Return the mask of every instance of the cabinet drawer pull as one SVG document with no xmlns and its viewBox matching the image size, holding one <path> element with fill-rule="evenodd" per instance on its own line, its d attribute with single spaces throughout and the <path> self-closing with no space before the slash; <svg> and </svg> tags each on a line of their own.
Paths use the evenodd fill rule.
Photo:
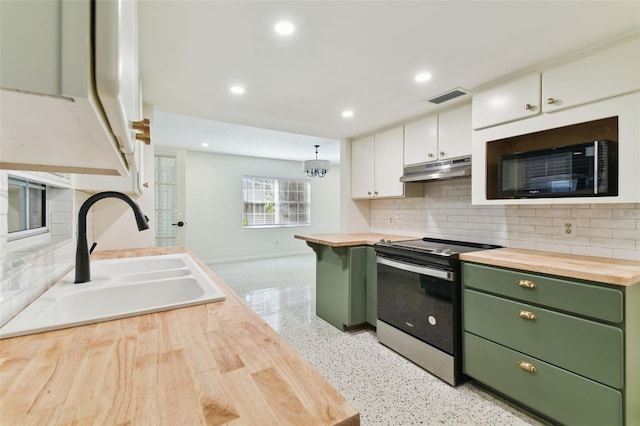
<svg viewBox="0 0 640 426">
<path fill-rule="evenodd" d="M 556 99 L 552 98 L 548 98 L 546 101 L 547 104 L 551 105 L 556 103 L 557 101 Z"/>
<path fill-rule="evenodd" d="M 537 287 L 535 283 L 531 281 L 527 280 L 518 280 L 518 286 L 529 289 L 534 289 Z"/>
<path fill-rule="evenodd" d="M 520 360 L 518 362 L 517 360 L 517 365 L 522 369 L 526 371 L 531 373 L 535 373 L 537 372 L 537 368 L 533 365 L 530 363 Z"/>
<path fill-rule="evenodd" d="M 529 320 L 537 320 L 537 315 L 529 311 L 520 310 L 518 311 L 518 315 L 521 319 L 522 318 Z"/>
</svg>

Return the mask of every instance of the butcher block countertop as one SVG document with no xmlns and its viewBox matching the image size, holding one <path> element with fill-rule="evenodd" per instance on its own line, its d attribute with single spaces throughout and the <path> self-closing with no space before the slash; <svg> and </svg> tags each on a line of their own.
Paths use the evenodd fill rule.
<svg viewBox="0 0 640 426">
<path fill-rule="evenodd" d="M 359 413 L 289 345 L 198 259 L 184 247 L 172 247 L 114 251 L 93 253 L 92 259 L 103 259 L 188 252 L 226 294 L 226 300 L 218 302 L 55 331 L 0 340 L 0 424 L 135 424 L 170 425 L 359 425 Z"/>
<path fill-rule="evenodd" d="M 322 234 L 300 235 L 294 235 L 294 238 L 300 239 L 312 243 L 331 246 L 334 247 L 353 246 L 366 245 L 373 245 L 382 239 L 396 241 L 416 239 L 416 237 L 386 234 L 376 233 L 356 233 L 352 234 L 342 233 L 336 233 L 334 234 Z"/>
<path fill-rule="evenodd" d="M 517 269 L 535 272 L 606 283 L 616 285 L 629 286 L 640 283 L 640 262 L 634 261 L 555 253 L 521 249 L 502 248 L 461 254 L 460 259 L 468 261 L 490 265 Z"/>
</svg>

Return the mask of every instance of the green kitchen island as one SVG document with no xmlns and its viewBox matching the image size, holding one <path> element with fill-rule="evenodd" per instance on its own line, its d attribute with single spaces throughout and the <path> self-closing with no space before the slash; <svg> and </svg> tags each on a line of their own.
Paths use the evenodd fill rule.
<svg viewBox="0 0 640 426">
<path fill-rule="evenodd" d="M 368 323 L 375 326 L 377 315 L 377 298 L 376 259 L 373 245 L 382 239 L 396 241 L 416 238 L 414 237 L 372 233 L 363 234 L 329 234 L 295 235 L 295 238 L 305 240 L 308 246 L 314 250 L 316 257 L 316 314 L 340 330 L 344 330 Z"/>
</svg>

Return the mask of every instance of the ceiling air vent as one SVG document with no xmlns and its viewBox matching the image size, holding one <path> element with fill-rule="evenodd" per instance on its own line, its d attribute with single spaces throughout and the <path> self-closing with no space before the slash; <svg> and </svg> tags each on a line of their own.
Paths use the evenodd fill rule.
<svg viewBox="0 0 640 426">
<path fill-rule="evenodd" d="M 458 87 L 452 90 L 439 95 L 430 99 L 424 100 L 435 104 L 439 104 L 464 95 L 470 93 L 469 91 Z"/>
</svg>

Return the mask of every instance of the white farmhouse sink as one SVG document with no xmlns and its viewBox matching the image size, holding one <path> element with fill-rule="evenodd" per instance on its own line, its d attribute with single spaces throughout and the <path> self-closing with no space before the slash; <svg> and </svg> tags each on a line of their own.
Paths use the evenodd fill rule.
<svg viewBox="0 0 640 426">
<path fill-rule="evenodd" d="M 199 304 L 225 300 L 225 295 L 221 290 L 188 254 L 173 254 L 167 255 L 92 261 L 91 266 L 91 283 L 74 284 L 74 270 L 69 273 L 28 306 L 0 329 L 0 338 L 4 338 L 76 326 Z"/>
</svg>

